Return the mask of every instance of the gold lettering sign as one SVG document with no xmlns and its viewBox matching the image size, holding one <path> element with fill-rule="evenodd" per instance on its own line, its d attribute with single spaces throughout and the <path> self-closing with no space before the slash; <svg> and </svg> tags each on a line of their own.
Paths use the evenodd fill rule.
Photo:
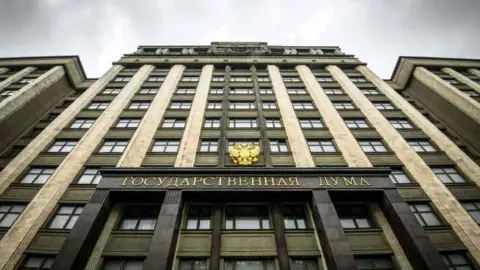
<svg viewBox="0 0 480 270">
<path fill-rule="evenodd" d="M 258 161 L 258 157 L 260 152 L 259 147 L 252 144 L 248 144 L 242 143 L 244 144 L 239 144 L 231 146 L 229 149 L 229 155 L 232 160 L 235 164 L 247 166 L 248 165 L 252 165 L 253 163 Z"/>
</svg>

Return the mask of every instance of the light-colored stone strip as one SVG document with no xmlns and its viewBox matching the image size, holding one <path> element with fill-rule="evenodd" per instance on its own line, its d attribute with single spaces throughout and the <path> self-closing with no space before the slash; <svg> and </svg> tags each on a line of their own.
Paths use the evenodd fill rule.
<svg viewBox="0 0 480 270">
<path fill-rule="evenodd" d="M 213 65 L 207 65 L 203 66 L 199 81 L 191 108 L 181 142 L 179 148 L 175 163 L 175 167 L 192 167 L 194 166 L 197 149 L 200 138 L 205 111 L 213 70 Z"/>
<path fill-rule="evenodd" d="M 107 243 L 111 233 L 120 216 L 121 208 L 120 204 L 116 204 L 112 209 L 104 226 L 100 235 L 90 256 L 87 265 L 85 266 L 85 270 L 95 270 L 99 269 L 100 264 L 100 260 L 102 256 L 103 251 Z"/>
<path fill-rule="evenodd" d="M 393 251 L 395 256 L 396 264 L 403 270 L 411 270 L 412 266 L 411 265 L 395 235 L 378 204 L 375 203 L 370 205 L 371 210 L 375 219 L 379 225 L 382 230 L 383 234 Z"/>
<path fill-rule="evenodd" d="M 46 220 L 55 207 L 59 200 L 75 177 L 81 170 L 88 159 L 102 141 L 105 135 L 149 75 L 153 71 L 155 67 L 150 65 L 145 65 L 137 72 L 82 138 L 71 152 L 67 155 L 63 161 L 18 218 L 16 223 L 9 230 L 0 243 L 0 268 L 5 269 L 13 269 L 23 253 L 39 229 Z"/>
<path fill-rule="evenodd" d="M 28 74 L 36 70 L 36 68 L 34 67 L 27 67 L 10 76 L 5 80 L 0 82 L 0 91 L 4 89 L 12 84 L 16 82 Z"/>
<path fill-rule="evenodd" d="M 7 118 L 44 91 L 57 82 L 65 75 L 65 69 L 61 66 L 55 66 L 37 78 L 33 81 L 29 83 L 16 92 L 0 102 L 0 122 Z"/>
<path fill-rule="evenodd" d="M 139 126 L 136 130 L 127 147 L 116 166 L 119 167 L 140 167 L 145 156 L 148 151 L 155 134 L 168 106 L 171 99 L 176 89 L 185 68 L 183 65 L 176 65 L 172 67 L 147 111 L 144 116 Z"/>
<path fill-rule="evenodd" d="M 468 72 L 475 75 L 480 77 L 480 70 L 476 69 L 475 69 L 471 68 L 473 69 L 468 69 Z"/>
<path fill-rule="evenodd" d="M 480 94 L 480 84 L 479 84 L 467 77 L 451 68 L 444 68 L 441 70 L 450 75 L 460 82 L 468 86 L 473 89 L 478 93 Z"/>
<path fill-rule="evenodd" d="M 122 70 L 123 66 L 116 65 L 111 68 L 79 97 L 56 118 L 37 136 L 0 172 L 0 194 L 2 194 L 14 180 L 20 176 L 20 175 L 38 155 L 42 151 L 46 148 L 49 143 L 68 125 L 83 108 L 87 106 L 96 95 L 101 92 L 106 85 L 111 80 Z"/>
<path fill-rule="evenodd" d="M 345 123 L 343 118 L 339 114 L 311 71 L 307 66 L 302 65 L 296 67 L 299 74 L 306 87 L 307 90 L 320 113 L 324 122 L 333 136 L 337 146 L 341 152 L 349 167 L 373 167 L 368 158 L 359 145 L 350 130 Z"/>
<path fill-rule="evenodd" d="M 382 93 L 414 123 L 418 127 L 440 148 L 459 168 L 465 175 L 480 187 L 480 167 L 451 140 L 432 123 L 414 107 L 384 81 L 366 66 L 360 66 L 356 68 L 360 72 L 377 87 L 380 92 Z"/>
<path fill-rule="evenodd" d="M 315 167 L 315 163 L 311 154 L 294 109 L 284 83 L 278 67 L 274 65 L 268 65 L 268 70 L 277 102 L 284 125 L 288 140 L 289 146 L 291 150 L 297 167 Z M 270 147 L 267 145 L 263 147 Z"/>
<path fill-rule="evenodd" d="M 5 73 L 9 71 L 9 69 L 7 68 L 2 67 L 1 69 L 0 67 L 0 75 Z"/>
<path fill-rule="evenodd" d="M 336 66 L 328 66 L 327 69 L 339 83 L 343 89 L 351 98 L 388 145 L 393 151 L 413 177 L 417 180 L 421 187 L 444 218 L 451 226 L 473 257 L 480 263 L 480 230 L 477 224 L 456 199 L 445 185 L 442 184 L 430 168 L 424 161 L 409 145 L 401 135 L 361 92 L 350 80 L 342 70 Z"/>
<path fill-rule="evenodd" d="M 427 86 L 433 91 L 435 92 L 457 107 L 462 111 L 473 119 L 478 123 L 480 123 L 480 104 L 471 98 L 465 93 L 450 84 L 446 82 L 441 78 L 423 67 L 417 67 L 414 72 L 414 76 L 420 81 Z"/>
</svg>

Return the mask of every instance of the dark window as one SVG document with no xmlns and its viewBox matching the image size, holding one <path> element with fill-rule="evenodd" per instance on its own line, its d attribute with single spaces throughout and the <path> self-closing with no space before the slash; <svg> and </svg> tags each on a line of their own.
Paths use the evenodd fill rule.
<svg viewBox="0 0 480 270">
<path fill-rule="evenodd" d="M 358 270 L 393 270 L 395 269 L 392 261 L 389 257 L 372 257 L 368 258 L 355 258 L 355 262 Z"/>
<path fill-rule="evenodd" d="M 379 110 L 393 110 L 395 109 L 391 103 L 387 102 L 382 103 L 380 102 L 375 102 L 377 103 L 373 103 L 376 109 L 377 108 Z"/>
<path fill-rule="evenodd" d="M 427 203 L 412 203 L 411 205 L 410 203 L 410 208 L 421 225 L 425 227 L 428 226 L 437 226 L 442 225 L 442 224 L 430 205 Z"/>
<path fill-rule="evenodd" d="M 291 261 L 292 262 L 291 265 L 292 265 L 291 270 L 319 270 L 318 261 L 317 259 L 296 259 L 292 258 Z"/>
<path fill-rule="evenodd" d="M 477 223 L 478 224 L 480 224 L 480 201 L 475 201 L 473 202 L 462 202 L 462 205 L 465 209 L 472 217 Z"/>
<path fill-rule="evenodd" d="M 0 207 L 0 228 L 7 228 L 11 227 L 18 217 L 22 212 L 26 206 L 25 205 L 13 204 L 1 204 Z"/>
<path fill-rule="evenodd" d="M 102 266 L 102 270 L 142 270 L 143 268 L 143 260 L 127 259 L 105 259 Z"/>
<path fill-rule="evenodd" d="M 44 184 L 50 177 L 54 172 L 56 170 L 52 168 L 31 168 L 27 173 L 22 179 L 19 183 L 30 184 Z"/>
<path fill-rule="evenodd" d="M 268 207 L 260 205 L 259 206 L 237 205 L 232 206 L 226 206 L 226 218 L 225 229 L 243 230 L 241 229 L 249 230 L 270 229 L 270 225 L 268 213 Z"/>
<path fill-rule="evenodd" d="M 437 177 L 441 182 L 446 184 L 455 183 L 465 183 L 466 181 L 455 168 L 451 167 L 441 167 L 439 168 L 432 168 L 433 171 Z"/>
<path fill-rule="evenodd" d="M 284 222 L 285 229 L 306 229 L 306 218 L 304 208 L 303 206 L 294 205 L 292 206 L 285 206 L 284 204 L 283 208 L 283 212 Z"/>
<path fill-rule="evenodd" d="M 392 181 L 393 183 L 400 184 L 412 183 L 411 179 L 400 169 L 393 169 L 390 174 L 389 177 Z"/>
<path fill-rule="evenodd" d="M 449 268 L 449 270 L 472 270 L 474 269 L 472 264 L 465 254 L 463 253 L 442 253 L 442 258 Z"/>
<path fill-rule="evenodd" d="M 83 172 L 82 174 L 77 181 L 77 184 L 98 184 L 102 178 L 102 176 L 99 171 L 98 168 L 86 168 Z"/>
<path fill-rule="evenodd" d="M 275 268 L 274 260 L 225 260 L 224 269 L 225 270 L 274 270 Z"/>
<path fill-rule="evenodd" d="M 211 216 L 212 210 L 211 206 L 190 205 L 188 211 L 188 218 L 186 226 L 187 231 L 188 230 L 195 230 L 210 229 Z"/>
<path fill-rule="evenodd" d="M 144 206 L 140 207 L 127 207 L 120 223 L 119 230 L 154 230 L 159 212 L 160 211 L 158 207 L 151 207 Z"/>
<path fill-rule="evenodd" d="M 53 264 L 55 257 L 53 256 L 32 255 L 28 255 L 22 266 L 18 269 L 23 270 L 35 270 L 50 269 Z"/>
<path fill-rule="evenodd" d="M 53 229 L 72 229 L 82 212 L 84 207 L 82 206 L 60 206 L 57 211 L 55 215 L 51 221 L 48 227 L 48 228 Z"/>
<path fill-rule="evenodd" d="M 270 148 L 272 153 L 276 153 L 283 152 L 281 153 L 288 152 L 288 146 L 286 141 L 272 140 L 270 142 Z"/>
<path fill-rule="evenodd" d="M 183 258 L 180 262 L 179 270 L 206 270 L 207 265 L 206 260 L 183 260 Z"/>
<path fill-rule="evenodd" d="M 342 227 L 342 228 L 347 229 L 368 228 L 372 228 L 373 226 L 367 207 L 364 205 L 335 205 Z"/>
</svg>

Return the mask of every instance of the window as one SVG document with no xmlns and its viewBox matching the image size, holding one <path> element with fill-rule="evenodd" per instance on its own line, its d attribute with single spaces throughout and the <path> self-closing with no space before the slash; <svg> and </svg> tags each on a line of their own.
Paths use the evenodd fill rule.
<svg viewBox="0 0 480 270">
<path fill-rule="evenodd" d="M 0 97 L 7 97 L 12 95 L 14 94 L 19 90 L 5 90 L 1 92 L 0 93 Z"/>
<path fill-rule="evenodd" d="M 153 76 L 149 77 L 147 81 L 152 82 L 162 82 L 166 79 L 165 78 L 164 76 Z"/>
<path fill-rule="evenodd" d="M 408 141 L 408 144 L 412 147 L 415 152 L 436 152 L 436 149 L 427 141 Z"/>
<path fill-rule="evenodd" d="M 138 260 L 130 259 L 126 260 L 116 259 L 105 259 L 102 268 L 102 270 L 142 270 L 143 268 L 143 260 Z"/>
<path fill-rule="evenodd" d="M 350 102 L 333 102 L 335 109 L 340 110 L 351 110 L 355 109 L 354 105 Z"/>
<path fill-rule="evenodd" d="M 266 121 L 266 127 L 269 128 L 280 128 L 282 127 L 281 120 L 279 119 L 268 119 L 264 120 Z"/>
<path fill-rule="evenodd" d="M 357 77 L 352 77 L 349 79 L 353 82 L 367 82 L 365 78 Z"/>
<path fill-rule="evenodd" d="M 119 227 L 120 230 L 154 230 L 156 224 L 156 220 L 160 209 L 157 207 L 149 207 L 143 206 L 141 207 L 127 207 L 124 214 Z"/>
<path fill-rule="evenodd" d="M 220 102 L 208 102 L 207 107 L 207 109 L 221 109 L 222 107 L 222 103 Z"/>
<path fill-rule="evenodd" d="M 187 101 L 183 102 L 172 102 L 170 105 L 170 109 L 190 109 L 191 107 L 191 102 L 186 102 Z"/>
<path fill-rule="evenodd" d="M 274 102 L 262 102 L 262 108 L 265 110 L 273 110 L 277 109 L 276 103 Z"/>
<path fill-rule="evenodd" d="M 314 109 L 314 107 L 312 103 L 310 102 L 293 102 L 292 104 L 294 109 L 297 110 L 310 110 Z"/>
<path fill-rule="evenodd" d="M 134 110 L 145 110 L 149 108 L 150 104 L 150 102 L 132 102 L 129 106 L 128 110 L 129 109 Z"/>
<path fill-rule="evenodd" d="M 141 119 L 139 118 L 122 118 L 116 123 L 115 127 L 118 128 L 137 128 L 139 125 L 141 121 Z"/>
<path fill-rule="evenodd" d="M 309 148 L 309 150 L 314 153 L 323 152 L 336 152 L 336 150 L 332 141 L 328 140 L 321 140 L 315 141 L 309 140 L 307 141 Z"/>
<path fill-rule="evenodd" d="M 89 110 L 104 110 L 109 106 L 109 102 L 91 102 L 89 106 L 86 108 Z"/>
<path fill-rule="evenodd" d="M 55 257 L 53 256 L 33 255 L 28 255 L 25 261 L 21 267 L 20 266 L 19 270 L 40 270 L 49 269 L 52 267 Z"/>
<path fill-rule="evenodd" d="M 225 228 L 228 229 L 238 230 L 245 229 L 247 230 L 270 229 L 270 225 L 268 213 L 268 207 L 264 205 L 252 206 L 254 205 L 236 205 L 232 206 L 226 206 L 226 219 Z"/>
<path fill-rule="evenodd" d="M 181 81 L 184 82 L 197 82 L 199 81 L 199 77 L 197 76 L 187 76 L 183 77 Z"/>
<path fill-rule="evenodd" d="M 454 167 L 442 167 L 438 168 L 432 168 L 433 171 L 437 177 L 441 182 L 446 184 L 453 183 L 465 183 L 466 181 Z"/>
<path fill-rule="evenodd" d="M 381 110 L 393 110 L 395 109 L 391 103 L 387 102 L 385 103 L 373 103 L 376 109 Z"/>
<path fill-rule="evenodd" d="M 380 152 L 387 152 L 387 148 L 383 145 L 382 141 L 376 140 L 372 141 L 359 141 L 359 143 L 363 151 L 367 153 Z"/>
<path fill-rule="evenodd" d="M 140 69 L 136 68 L 125 68 L 121 71 L 126 72 L 136 72 Z"/>
<path fill-rule="evenodd" d="M 421 225 L 422 226 L 437 226 L 442 225 L 436 214 L 434 212 L 430 205 L 427 203 L 412 203 L 411 205 L 410 203 L 410 208 Z"/>
<path fill-rule="evenodd" d="M 444 81 L 450 84 L 460 84 L 460 82 L 459 82 L 455 79 L 444 79 Z"/>
<path fill-rule="evenodd" d="M 225 260 L 224 269 L 225 270 L 274 270 L 275 268 L 274 260 Z"/>
<path fill-rule="evenodd" d="M 22 84 L 27 84 L 32 82 L 37 78 L 25 78 L 23 79 L 22 79 L 18 82 Z"/>
<path fill-rule="evenodd" d="M 150 94 L 154 94 L 158 93 L 159 88 L 141 88 L 139 92 L 139 94 L 143 94 L 147 95 Z"/>
<path fill-rule="evenodd" d="M 118 77 L 117 77 L 113 80 L 116 82 L 126 82 L 130 81 L 132 77 L 120 76 Z"/>
<path fill-rule="evenodd" d="M 212 210 L 211 206 L 190 205 L 188 211 L 188 217 L 186 227 L 187 230 L 201 230 L 210 229 L 211 216 Z"/>
<path fill-rule="evenodd" d="M 287 143 L 286 141 L 280 141 L 276 140 L 274 141 L 270 141 L 270 146 L 271 152 L 276 153 L 283 153 L 288 152 L 288 148 Z"/>
<path fill-rule="evenodd" d="M 207 265 L 206 260 L 185 260 L 181 259 L 180 262 L 179 270 L 205 270 L 207 269 Z"/>
<path fill-rule="evenodd" d="M 0 207 L 0 228 L 10 228 L 22 212 L 26 206 L 25 205 L 5 204 L 1 204 Z"/>
<path fill-rule="evenodd" d="M 318 77 L 316 78 L 318 82 L 332 82 L 335 80 L 331 77 L 327 76 L 321 76 L 323 77 Z"/>
<path fill-rule="evenodd" d="M 257 81 L 262 82 L 268 82 L 271 80 L 267 77 L 257 77 Z"/>
<path fill-rule="evenodd" d="M 259 141 L 247 140 L 228 140 L 228 144 L 227 149 L 228 152 L 228 148 L 234 145 L 248 144 L 252 144 L 256 146 L 259 146 Z"/>
<path fill-rule="evenodd" d="M 408 120 L 400 119 L 393 119 L 389 120 L 389 121 L 395 129 L 412 129 L 413 127 L 409 121 Z"/>
<path fill-rule="evenodd" d="M 285 229 L 306 229 L 306 218 L 305 214 L 304 207 L 299 205 L 295 206 L 285 206 L 284 204 L 283 209 L 283 213 L 284 223 Z"/>
<path fill-rule="evenodd" d="M 401 184 L 412 183 L 411 179 L 400 169 L 393 169 L 390 174 L 389 177 L 392 181 L 393 183 L 397 184 Z"/>
<path fill-rule="evenodd" d="M 325 94 L 330 95 L 342 95 L 343 93 L 344 92 L 340 89 L 336 88 L 325 88 L 324 90 Z"/>
<path fill-rule="evenodd" d="M 205 119 L 204 126 L 204 128 L 219 128 L 220 126 L 220 119 Z"/>
<path fill-rule="evenodd" d="M 260 88 L 259 91 L 260 94 L 273 94 L 273 93 L 272 89 L 268 88 Z"/>
<path fill-rule="evenodd" d="M 375 89 L 360 89 L 361 92 L 365 95 L 379 95 L 379 92 Z"/>
<path fill-rule="evenodd" d="M 289 94 L 294 94 L 292 95 L 299 94 L 306 94 L 306 90 L 303 88 L 287 88 L 288 95 Z"/>
<path fill-rule="evenodd" d="M 257 120 L 255 119 L 230 119 L 229 122 L 229 128 L 257 128 Z"/>
<path fill-rule="evenodd" d="M 152 148 L 152 152 L 177 152 L 179 147 L 180 141 L 176 140 L 155 140 Z"/>
<path fill-rule="evenodd" d="M 234 88 L 230 90 L 230 93 L 233 94 L 253 94 L 253 90 L 251 89 L 246 89 Z"/>
<path fill-rule="evenodd" d="M 77 184 L 98 184 L 102 178 L 102 176 L 97 168 L 86 168 L 83 172 L 83 173 L 77 181 Z"/>
<path fill-rule="evenodd" d="M 292 264 L 291 270 L 318 270 L 320 269 L 318 265 L 318 260 L 314 259 L 293 259 L 291 260 Z"/>
<path fill-rule="evenodd" d="M 324 128 L 324 125 L 320 119 L 299 119 L 300 126 L 303 128 L 309 128 L 307 129 L 316 128 Z"/>
<path fill-rule="evenodd" d="M 235 82 L 250 82 L 252 80 L 251 77 L 242 77 L 232 76 L 230 79 L 230 81 Z"/>
<path fill-rule="evenodd" d="M 19 183 L 28 184 L 44 184 L 50 177 L 54 172 L 56 170 L 52 168 L 31 168 L 27 173 L 22 179 Z"/>
<path fill-rule="evenodd" d="M 202 140 L 200 144 L 200 152 L 217 152 L 218 150 L 218 141 L 204 140 Z"/>
<path fill-rule="evenodd" d="M 121 89 L 119 88 L 107 88 L 103 90 L 102 94 L 109 95 L 116 95 L 120 93 Z"/>
<path fill-rule="evenodd" d="M 83 206 L 60 206 L 57 211 L 55 215 L 49 225 L 48 228 L 53 229 L 72 229 L 83 210 Z"/>
<path fill-rule="evenodd" d="M 196 90 L 195 88 L 179 88 L 176 92 L 176 94 L 195 94 Z"/>
<path fill-rule="evenodd" d="M 347 229 L 368 228 L 372 228 L 373 224 L 370 219 L 368 210 L 365 205 L 349 205 L 343 204 L 345 205 L 335 205 L 336 210 L 341 223 L 342 228 Z"/>
<path fill-rule="evenodd" d="M 283 81 L 286 82 L 300 82 L 300 78 L 298 77 L 289 77 L 285 76 L 284 78 L 283 76 Z"/>
<path fill-rule="evenodd" d="M 474 269 L 472 264 L 471 264 L 469 260 L 464 253 L 444 253 L 440 255 L 442 256 L 442 258 L 447 265 L 449 270 L 472 270 Z"/>
<path fill-rule="evenodd" d="M 477 223 L 478 224 L 480 224 L 480 201 L 477 201 L 473 202 L 463 202 L 461 203 L 462 205 L 465 209 L 472 217 Z"/>
<path fill-rule="evenodd" d="M 214 88 L 210 90 L 210 94 L 223 94 L 223 89 L 221 88 Z"/>
<path fill-rule="evenodd" d="M 253 102 L 230 102 L 230 109 L 255 109 L 255 103 Z"/>
<path fill-rule="evenodd" d="M 48 151 L 48 152 L 55 153 L 70 153 L 77 143 L 77 141 L 76 141 L 56 140 L 53 145 L 51 145 Z"/>
<path fill-rule="evenodd" d="M 355 262 L 358 270 L 394 270 L 395 268 L 393 264 L 391 259 L 388 257 L 370 257 L 368 258 L 355 258 Z"/>
<path fill-rule="evenodd" d="M 186 124 L 186 120 L 184 119 L 177 119 L 167 118 L 166 120 L 165 118 L 162 124 L 162 128 L 184 128 Z"/>
<path fill-rule="evenodd" d="M 123 153 L 127 145 L 128 145 L 128 141 L 126 140 L 105 140 L 103 144 L 99 150 L 99 153 Z"/>
<path fill-rule="evenodd" d="M 464 91 L 464 93 L 471 97 L 478 97 L 480 96 L 477 92 L 473 91 Z"/>
<path fill-rule="evenodd" d="M 87 129 L 91 127 L 95 121 L 95 119 L 81 118 L 76 118 L 71 124 L 69 127 L 69 128 L 74 129 Z"/>
<path fill-rule="evenodd" d="M 212 81 L 215 82 L 223 82 L 224 81 L 224 77 L 217 76 L 213 76 L 215 77 L 212 77 Z"/>
<path fill-rule="evenodd" d="M 345 119 L 345 124 L 346 124 L 348 128 L 353 129 L 365 128 L 369 128 L 369 126 L 365 120 L 361 119 Z"/>
</svg>

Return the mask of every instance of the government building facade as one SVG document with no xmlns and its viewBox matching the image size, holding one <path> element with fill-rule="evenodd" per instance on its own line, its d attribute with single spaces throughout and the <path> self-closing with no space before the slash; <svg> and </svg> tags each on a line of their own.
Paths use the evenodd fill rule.
<svg viewBox="0 0 480 270">
<path fill-rule="evenodd" d="M 136 52 L 124 55 L 98 79 L 87 79 L 78 56 L 0 58 L 0 269 L 179 270 L 296 270 L 480 269 L 480 59 L 400 57 L 390 79 L 385 81 L 369 69 L 366 63 L 336 47 L 320 46 L 274 46 L 259 42 L 213 42 L 206 46 L 140 46 Z"/>
</svg>

